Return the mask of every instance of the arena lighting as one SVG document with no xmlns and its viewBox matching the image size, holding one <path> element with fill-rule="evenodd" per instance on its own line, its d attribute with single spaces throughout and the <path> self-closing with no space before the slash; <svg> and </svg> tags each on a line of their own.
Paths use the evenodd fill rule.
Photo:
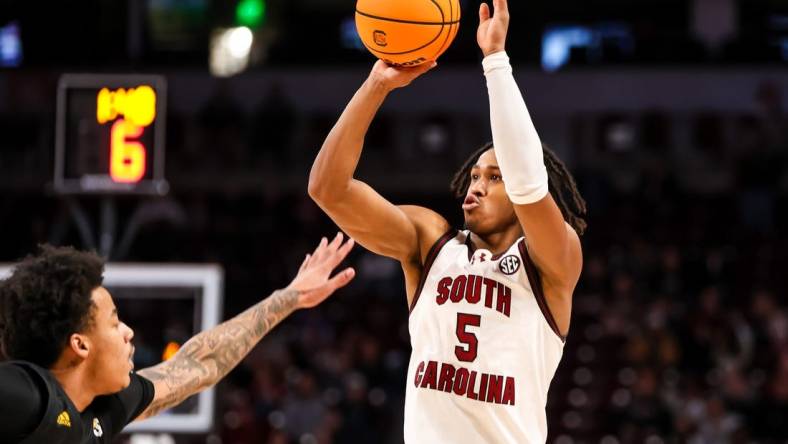
<svg viewBox="0 0 788 444">
<path fill-rule="evenodd" d="M 17 67 L 21 65 L 22 59 L 22 49 L 21 34 L 19 26 L 17 22 L 12 22 L 4 26 L 0 26 L 0 67 Z"/>
<path fill-rule="evenodd" d="M 608 51 L 612 50 L 614 54 L 629 56 L 634 52 L 635 40 L 628 25 L 618 22 L 603 22 L 595 24 L 576 24 L 548 25 L 543 33 L 542 42 L 542 53 L 541 60 L 543 69 L 548 72 L 554 72 L 571 62 L 570 58 L 572 50 L 582 49 L 589 61 L 602 62 L 609 56 Z"/>
<path fill-rule="evenodd" d="M 259 27 L 265 21 L 266 5 L 265 0 L 240 0 L 236 8 L 236 21 L 238 25 L 253 28 Z"/>
<path fill-rule="evenodd" d="M 564 27 L 557 27 L 549 30 L 544 33 L 542 44 L 542 66 L 544 70 L 550 72 L 555 71 L 566 64 L 569 60 L 571 48 L 581 46 L 588 46 L 592 40 L 592 32 L 588 28 L 581 26 L 568 26 Z"/>
<path fill-rule="evenodd" d="M 227 48 L 230 54 L 234 57 L 240 59 L 248 56 L 250 51 L 253 40 L 253 36 L 249 28 L 243 27 L 239 27 L 228 31 L 226 42 Z"/>
<path fill-rule="evenodd" d="M 242 26 L 233 28 L 219 29 L 215 30 L 211 38 L 210 57 L 210 71 L 212 75 L 220 77 L 228 77 L 242 72 L 248 67 L 251 48 L 254 41 L 254 36 L 250 29 Z"/>
</svg>

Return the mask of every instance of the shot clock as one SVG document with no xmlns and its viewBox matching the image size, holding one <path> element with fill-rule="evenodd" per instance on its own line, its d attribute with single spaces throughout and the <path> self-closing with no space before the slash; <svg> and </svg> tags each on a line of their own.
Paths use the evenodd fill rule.
<svg viewBox="0 0 788 444">
<path fill-rule="evenodd" d="M 56 143 L 54 189 L 59 194 L 145 194 L 162 195 L 167 193 L 169 187 L 164 177 L 164 153 L 166 102 L 166 82 L 163 77 L 152 75 L 98 75 L 66 74 L 59 79 L 56 120 Z"/>
</svg>

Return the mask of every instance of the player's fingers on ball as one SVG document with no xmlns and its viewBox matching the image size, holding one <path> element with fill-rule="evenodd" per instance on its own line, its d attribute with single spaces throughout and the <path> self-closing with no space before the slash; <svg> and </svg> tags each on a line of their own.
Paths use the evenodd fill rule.
<svg viewBox="0 0 788 444">
<path fill-rule="evenodd" d="M 398 71 L 404 74 L 409 78 L 413 78 L 417 77 L 427 71 L 431 66 L 431 62 L 424 63 L 411 67 L 397 67 Z"/>
<path fill-rule="evenodd" d="M 422 74 L 436 67 L 438 62 L 434 61 L 430 61 L 432 62 L 428 62 L 424 63 L 418 67 L 419 71 L 419 74 Z"/>
<path fill-rule="evenodd" d="M 378 70 L 383 70 L 387 68 L 388 66 L 385 62 L 379 59 L 375 62 L 375 63 L 373 67 L 374 69 Z"/>
</svg>

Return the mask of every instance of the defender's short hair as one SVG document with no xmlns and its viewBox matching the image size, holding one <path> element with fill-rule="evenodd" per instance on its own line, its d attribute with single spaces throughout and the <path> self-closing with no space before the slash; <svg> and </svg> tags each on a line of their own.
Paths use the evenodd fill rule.
<svg viewBox="0 0 788 444">
<path fill-rule="evenodd" d="M 31 362 L 45 368 L 52 367 L 68 343 L 70 335 L 83 331 L 91 325 L 92 290 L 102 285 L 103 279 L 104 259 L 92 252 L 81 252 L 69 247 L 56 247 L 42 245 L 37 255 L 28 256 L 16 265 L 11 276 L 0 283 L 0 346 L 6 358 Z"/>
</svg>

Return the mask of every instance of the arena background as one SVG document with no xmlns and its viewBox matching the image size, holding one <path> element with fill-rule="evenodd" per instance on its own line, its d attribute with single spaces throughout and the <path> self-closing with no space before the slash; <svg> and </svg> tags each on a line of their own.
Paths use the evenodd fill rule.
<svg viewBox="0 0 788 444">
<path fill-rule="evenodd" d="M 508 51 L 540 135 L 569 163 L 589 204 L 589 230 L 583 238 L 585 269 L 575 295 L 571 330 L 547 405 L 551 443 L 780 443 L 788 441 L 788 194 L 788 120 L 784 111 L 788 86 L 788 2 L 781 0 L 512 0 Z M 224 319 L 288 284 L 306 250 L 337 229 L 305 194 L 309 167 L 325 135 L 374 62 L 354 36 L 352 0 L 162 0 L 0 1 L 0 8 L 0 262 L 10 262 L 34 251 L 41 242 L 107 249 L 112 262 L 220 264 L 224 269 Z M 269 335 L 217 389 L 215 424 L 209 434 L 125 436 L 118 442 L 201 443 L 402 443 L 402 413 L 409 343 L 403 281 L 398 264 L 357 247 L 348 261 L 360 271 L 355 281 L 318 308 L 297 313 Z M 431 73 L 389 97 L 369 133 L 358 174 L 395 203 L 420 204 L 437 210 L 459 227 L 463 214 L 447 188 L 451 175 L 468 153 L 490 138 L 486 94 L 475 37 L 477 1 L 466 0 L 458 38 Z M 57 82 L 64 73 L 158 74 L 166 78 L 166 196 L 57 195 L 53 190 Z M 234 59 L 222 58 L 219 30 L 244 24 L 253 32 L 253 44 Z M 94 235 L 107 208 L 116 216 L 115 242 L 100 243 Z M 152 320 L 133 328 L 178 337 L 178 327 Z M 74 218 L 77 213 L 92 223 L 93 246 Z M 162 351 L 148 345 L 148 360 L 155 361 Z M 121 242 L 130 223 L 135 231 Z"/>
</svg>

